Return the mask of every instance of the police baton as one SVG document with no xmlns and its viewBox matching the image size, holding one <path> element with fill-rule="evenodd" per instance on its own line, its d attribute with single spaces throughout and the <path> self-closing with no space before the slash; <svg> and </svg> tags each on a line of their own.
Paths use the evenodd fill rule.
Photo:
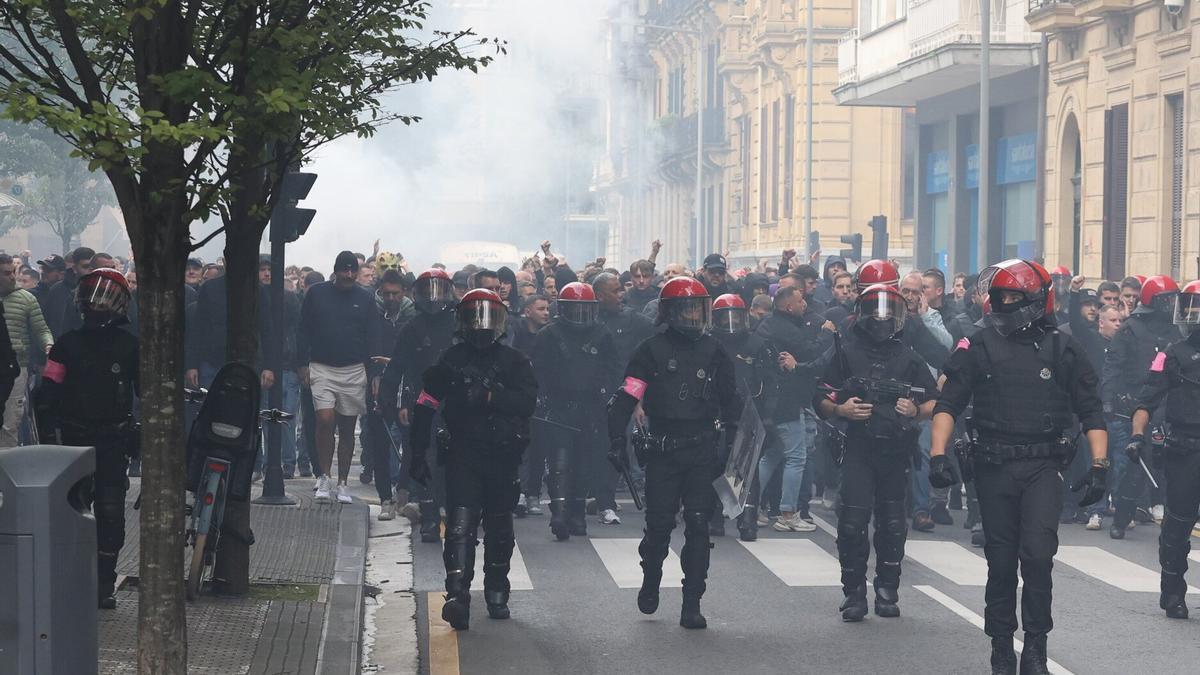
<svg viewBox="0 0 1200 675">
<path fill-rule="evenodd" d="M 1143 459 L 1138 455 L 1138 461 L 1141 467 L 1147 476 L 1151 484 L 1155 489 L 1159 489 L 1159 486 Z"/>
<path fill-rule="evenodd" d="M 582 430 L 577 428 L 542 417 L 532 416 L 531 420 L 557 427 L 569 431 L 578 433 Z"/>
</svg>

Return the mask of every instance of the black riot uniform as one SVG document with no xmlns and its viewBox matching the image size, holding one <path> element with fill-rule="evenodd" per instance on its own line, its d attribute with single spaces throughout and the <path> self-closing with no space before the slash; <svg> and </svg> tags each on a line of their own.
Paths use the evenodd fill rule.
<svg viewBox="0 0 1200 675">
<path fill-rule="evenodd" d="M 76 289 L 77 303 L 85 317 L 82 327 L 71 330 L 60 336 L 50 352 L 41 381 L 33 396 L 41 442 L 96 447 L 93 508 L 97 526 L 99 607 L 107 609 L 115 608 L 116 563 L 125 540 L 125 500 L 128 487 L 127 471 L 129 460 L 137 455 L 137 438 L 132 416 L 134 399 L 138 389 L 138 340 L 124 329 L 129 290 L 123 276 L 114 269 L 97 269 L 82 277 Z"/>
<path fill-rule="evenodd" d="M 547 422 L 539 428 L 549 446 L 547 487 L 550 498 L 551 519 L 549 525 L 557 540 L 564 541 L 572 535 L 583 536 L 587 534 L 585 512 L 590 472 L 605 453 L 604 438 L 605 406 L 620 375 L 620 367 L 612 335 L 604 325 L 597 322 L 598 307 L 592 287 L 580 282 L 571 282 L 558 293 L 559 317 L 536 335 L 532 358 L 536 371 L 542 374 L 540 381 Z"/>
<path fill-rule="evenodd" d="M 725 420 L 726 436 L 732 440 L 741 407 L 734 380 L 733 362 L 717 340 L 704 333 L 710 322 L 711 310 L 707 291 L 698 280 L 678 276 L 667 283 L 660 296 L 659 322 L 668 324 L 667 330 L 644 341 L 635 351 L 626 369 L 624 382 L 610 405 L 608 420 L 611 459 L 625 463 L 625 431 L 632 412 L 640 400 L 648 419 L 648 435 L 635 448 L 646 470 L 646 527 L 639 549 L 644 578 L 638 597 L 639 610 L 649 615 L 657 611 L 663 561 L 669 552 L 670 536 L 682 504 L 686 540 L 680 556 L 683 575 L 683 602 L 680 624 L 686 628 L 706 628 L 706 620 L 700 612 L 700 600 L 705 590 L 710 551 L 709 524 L 717 498 L 712 483 L 720 473 L 717 424 Z"/>
<path fill-rule="evenodd" d="M 875 519 L 874 547 L 876 552 L 875 611 L 880 617 L 899 617 L 898 590 L 907 532 L 906 494 L 919 436 L 918 417 L 929 417 L 936 397 L 936 383 L 922 359 L 901 341 L 899 333 L 905 325 L 906 304 L 894 286 L 874 285 L 865 290 L 858 298 L 853 324 L 823 376 L 823 389 L 814 396 L 814 408 L 822 418 L 840 418 L 845 424 L 840 505 L 838 511 L 837 542 L 845 600 L 840 607 L 844 621 L 859 622 L 867 615 L 866 574 L 871 545 L 867 531 L 873 514 Z"/>
<path fill-rule="evenodd" d="M 399 408 L 406 410 L 410 416 L 414 414 L 422 375 L 453 342 L 455 330 L 455 314 L 452 307 L 453 287 L 449 277 L 443 270 L 434 269 L 421 273 L 414 285 L 414 299 L 418 312 L 399 330 L 389 362 L 381 378 L 379 397 L 380 412 L 390 416 Z M 420 509 L 420 533 L 422 542 L 431 543 L 440 541 L 439 525 L 444 483 L 440 468 L 435 470 L 431 485 L 412 484 L 412 495 L 417 499 Z M 441 428 L 441 416 L 437 415 L 434 424 Z M 402 467 L 402 473 L 412 473 L 412 467 Z M 412 457 L 404 457 L 405 464 L 411 464 Z"/>
<path fill-rule="evenodd" d="M 744 299 L 734 294 L 727 294 L 715 299 L 713 307 L 713 334 L 733 360 L 736 386 L 743 399 L 753 401 L 769 436 L 773 434 L 773 420 L 769 418 L 779 396 L 780 369 L 777 363 L 778 355 L 764 338 L 749 331 L 749 319 Z M 745 507 L 737 522 L 740 538 L 745 541 L 755 541 L 757 537 L 758 494 L 757 471 L 754 471 Z M 720 508 L 715 508 L 710 526 L 710 536 L 721 536 L 725 534 L 724 516 Z M 722 466 L 727 465 L 728 457 L 723 453 L 719 460 Z"/>
<path fill-rule="evenodd" d="M 1168 276 L 1154 276 L 1146 280 L 1142 287 L 1139 306 L 1113 337 L 1108 346 L 1103 372 L 1104 401 L 1108 415 L 1108 428 L 1115 448 L 1125 448 L 1131 432 L 1131 417 L 1136 406 L 1137 397 L 1148 378 L 1150 364 L 1172 344 L 1184 337 L 1172 320 L 1178 285 Z M 1109 534 L 1113 539 L 1123 539 L 1147 485 L 1146 473 L 1138 466 L 1128 465 L 1118 459 L 1114 479 L 1113 497 L 1115 512 Z"/>
<path fill-rule="evenodd" d="M 466 293 L 458 308 L 459 335 L 464 340 L 445 351 L 434 366 L 425 372 L 412 423 L 412 478 L 419 483 L 427 482 L 431 476 L 426 459 L 437 410 L 446 422 L 445 434 L 439 433 L 439 452 L 445 467 L 447 527 L 443 558 L 446 571 L 446 600 L 442 616 L 454 629 L 463 630 L 469 627 L 470 584 L 473 579 L 477 528 L 482 521 L 484 529 L 484 595 L 490 617 L 498 619 L 508 618 L 509 566 L 515 543 L 512 512 L 520 496 L 519 469 L 523 452 L 529 441 L 529 423 L 536 404 L 537 384 L 530 361 L 519 351 L 500 343 L 507 313 L 498 295 L 483 288 Z"/>
<path fill-rule="evenodd" d="M 966 467 L 973 471 L 986 538 L 985 551 L 988 567 L 984 632 L 992 638 L 993 673 L 1016 673 L 1016 660 L 1011 638 L 1017 627 L 1016 602 L 1018 564 L 1024 583 L 1021 607 L 1026 644 L 1021 657 L 1021 673 L 1045 673 L 1046 669 L 1046 636 L 1053 626 L 1051 615 L 1053 559 L 1058 547 L 1057 531 L 1060 506 L 1060 468 L 1070 462 L 1070 442 L 1062 437 L 1077 417 L 1090 442 L 1094 463 L 1079 487 L 1087 487 L 1080 506 L 1087 506 L 1103 497 L 1107 465 L 1103 410 L 1097 391 L 1097 378 L 1080 343 L 1051 325 L 1054 303 L 1049 274 L 1037 263 L 1012 259 L 988 268 L 980 277 L 981 286 L 989 289 L 989 327 L 960 342 L 945 367 L 946 380 L 934 414 L 930 483 L 943 488 L 956 482 L 944 453 L 955 421 L 974 397 L 974 421 L 979 436 Z"/>
<path fill-rule="evenodd" d="M 1159 542 L 1159 556 L 1161 568 L 1161 586 L 1160 607 L 1172 618 L 1186 619 L 1189 615 L 1185 599 L 1187 587 L 1184 577 L 1187 570 L 1191 535 L 1200 507 L 1200 332 L 1196 328 L 1200 323 L 1200 280 L 1185 287 L 1179 297 L 1175 314 L 1175 323 L 1187 327 L 1191 332 L 1185 340 L 1172 344 L 1154 358 L 1149 369 L 1147 382 L 1138 396 L 1133 421 L 1133 437 L 1126 451 L 1130 458 L 1129 471 L 1142 471 L 1139 462 L 1151 463 L 1153 459 L 1146 456 L 1145 429 L 1153 414 L 1161 408 L 1165 408 L 1165 420 L 1169 428 L 1163 459 L 1169 479 L 1166 485 L 1166 502 Z"/>
</svg>

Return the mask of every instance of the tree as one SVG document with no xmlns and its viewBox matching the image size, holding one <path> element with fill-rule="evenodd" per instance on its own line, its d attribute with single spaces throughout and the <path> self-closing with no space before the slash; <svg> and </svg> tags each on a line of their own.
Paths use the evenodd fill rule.
<svg viewBox="0 0 1200 675">
<path fill-rule="evenodd" d="M 0 223 L 0 233 L 15 227 L 31 227 L 44 223 L 60 238 L 63 256 L 69 251 L 72 240 L 93 222 L 101 207 L 115 202 L 110 185 L 105 177 L 88 170 L 86 161 L 74 156 L 74 148 L 40 124 L 19 124 L 9 121 L 0 121 L 0 174 L 26 176 L 30 179 L 21 200 L 24 206 Z"/>
<path fill-rule="evenodd" d="M 431 78 L 442 68 L 478 70 L 503 50 L 503 44 L 465 30 L 446 32 L 425 29 L 428 0 L 24 0 L 0 3 L 0 102 L 4 116 L 20 122 L 40 122 L 73 145 L 77 154 L 108 176 L 122 211 L 138 268 L 142 382 L 143 474 L 138 662 L 140 672 L 186 673 L 186 649 L 180 552 L 183 545 L 183 453 L 180 386 L 183 310 L 182 281 L 187 258 L 193 249 L 191 225 L 217 214 L 237 256 L 253 255 L 259 240 L 248 236 L 265 223 L 281 169 L 320 145 L 347 134 L 370 136 L 381 123 L 415 119 L 383 108 L 382 95 L 403 84 Z M 232 346 L 231 355 L 245 354 L 245 346 Z"/>
</svg>

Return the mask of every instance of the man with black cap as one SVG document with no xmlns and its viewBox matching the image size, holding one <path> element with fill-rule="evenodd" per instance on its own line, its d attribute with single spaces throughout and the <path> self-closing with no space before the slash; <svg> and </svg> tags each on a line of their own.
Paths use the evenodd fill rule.
<svg viewBox="0 0 1200 675">
<path fill-rule="evenodd" d="M 355 443 L 355 427 L 358 416 L 366 414 L 367 366 L 380 351 L 381 322 L 373 294 L 356 283 L 359 263 L 352 251 L 342 251 L 335 260 L 333 280 L 315 285 L 306 292 L 301 311 L 298 353 L 299 373 L 302 381 L 311 387 L 316 419 L 316 442 L 322 473 L 316 493 L 317 501 L 328 501 L 335 495 L 340 503 L 350 503 L 351 498 L 346 487 Z M 338 435 L 339 480 L 336 489 L 330 483 L 329 474 L 332 468 L 335 429 Z"/>
<path fill-rule="evenodd" d="M 727 259 L 719 253 L 712 253 L 704 259 L 702 272 L 697 276 L 704 285 L 712 298 L 725 294 L 735 292 L 728 281 L 727 272 Z"/>
<path fill-rule="evenodd" d="M 459 270 L 453 274 L 452 279 L 454 297 L 456 301 L 462 298 L 470 288 L 470 283 L 472 274 L 466 270 Z"/>
<path fill-rule="evenodd" d="M 196 290 L 201 284 L 203 280 L 204 269 L 204 265 L 201 259 L 193 257 L 188 259 L 185 274 L 185 284 Z"/>
<path fill-rule="evenodd" d="M 36 287 L 30 291 L 38 299 L 44 314 L 46 310 L 46 303 L 50 288 L 63 279 L 67 269 L 67 264 L 62 256 L 55 254 L 47 257 L 43 260 L 36 261 L 40 271 L 40 280 Z"/>
<path fill-rule="evenodd" d="M 75 289 L 79 278 L 91 270 L 91 261 L 96 251 L 85 247 L 79 247 L 72 252 L 69 257 L 70 268 L 66 270 L 62 279 L 51 287 L 47 294 L 43 309 L 46 321 L 55 339 L 59 337 L 65 332 L 82 326 L 82 319 L 75 307 Z"/>
</svg>

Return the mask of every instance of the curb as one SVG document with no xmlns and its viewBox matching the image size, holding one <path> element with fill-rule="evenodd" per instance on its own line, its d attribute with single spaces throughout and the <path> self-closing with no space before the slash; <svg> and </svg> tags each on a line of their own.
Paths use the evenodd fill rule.
<svg viewBox="0 0 1200 675">
<path fill-rule="evenodd" d="M 359 500 L 347 505 L 343 505 L 339 515 L 338 536 L 333 577 L 330 584 L 317 659 L 316 671 L 318 675 L 331 674 L 359 673 L 360 664 L 359 638 L 363 613 L 363 589 L 370 508 Z"/>
</svg>

